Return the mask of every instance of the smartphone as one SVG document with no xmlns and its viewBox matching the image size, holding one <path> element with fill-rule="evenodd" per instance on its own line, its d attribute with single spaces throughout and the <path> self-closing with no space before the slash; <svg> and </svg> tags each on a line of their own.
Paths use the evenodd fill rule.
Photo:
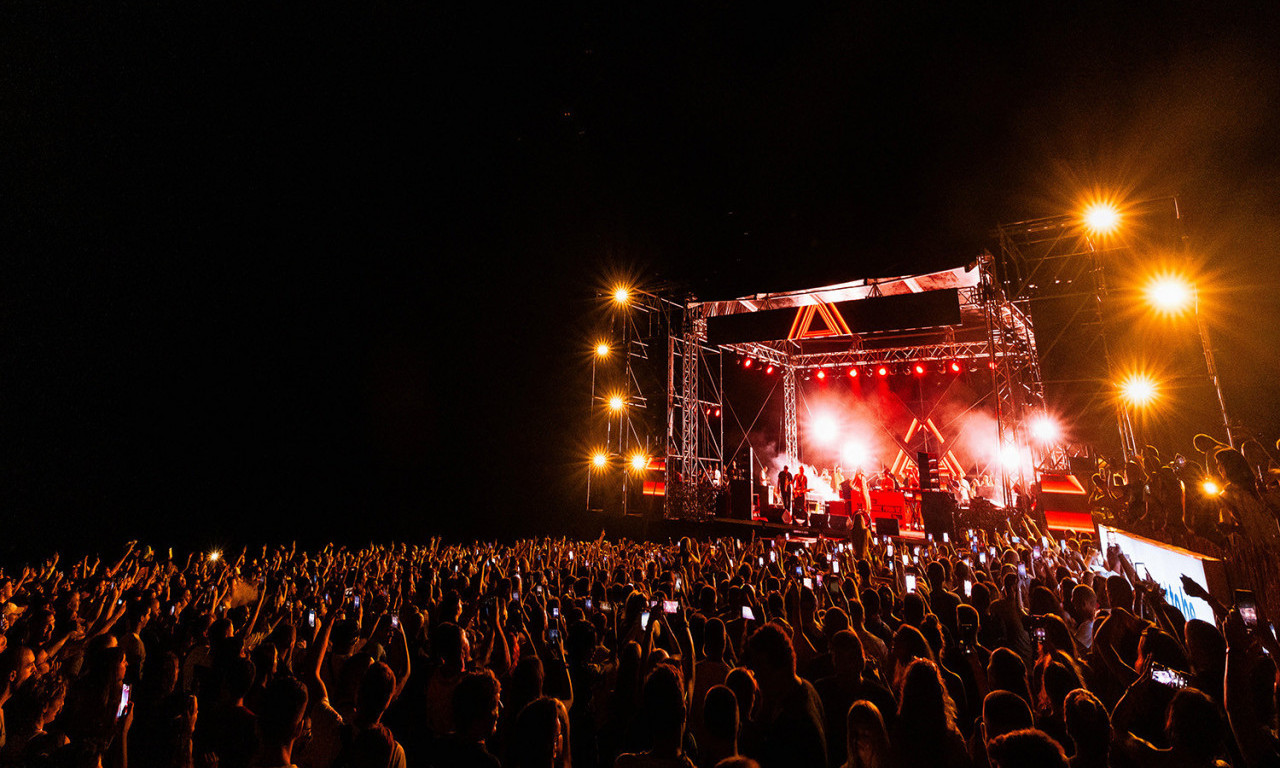
<svg viewBox="0 0 1280 768">
<path fill-rule="evenodd" d="M 551 610 L 552 616 L 554 618 L 560 618 L 560 610 L 558 606 L 553 606 Z"/>
<path fill-rule="evenodd" d="M 176 604 L 171 604 L 169 610 L 169 615 L 172 616 L 176 615 Z"/>
<path fill-rule="evenodd" d="M 965 597 L 970 597 L 971 595 L 972 584 L 970 580 L 966 579 L 967 580 L 963 580 L 963 587 Z"/>
<path fill-rule="evenodd" d="M 1015 544 L 1020 544 L 1021 541 L 1019 536 L 1013 536 L 1012 539 L 1012 543 Z"/>
<path fill-rule="evenodd" d="M 803 566 L 796 566 L 795 571 L 797 576 L 802 576 L 803 570 Z"/>
<path fill-rule="evenodd" d="M 1026 569 L 1025 564 L 1019 563 L 1017 567 L 1017 572 L 1020 579 L 1026 579 Z"/>
<path fill-rule="evenodd" d="M 360 609 L 361 605 L 361 598 L 358 594 L 353 597 L 353 605 L 356 610 Z"/>
<path fill-rule="evenodd" d="M 916 593 L 916 578 L 915 574 L 907 573 L 905 576 L 906 591 L 909 593 Z"/>
<path fill-rule="evenodd" d="M 945 543 L 949 543 L 949 533 L 945 531 L 942 535 L 943 541 Z"/>
<path fill-rule="evenodd" d="M 1043 627 L 1035 627 L 1033 631 L 1035 641 L 1039 644 L 1043 644 L 1047 638 L 1047 630 Z"/>
<path fill-rule="evenodd" d="M 764 560 L 763 556 L 759 556 L 761 557 L 758 557 L 758 567 L 763 567 L 764 563 Z"/>
<path fill-rule="evenodd" d="M 770 561 L 771 563 L 775 563 L 777 558 L 776 554 L 776 550 L 770 550 Z"/>
<path fill-rule="evenodd" d="M 832 563 L 832 573 L 838 575 L 840 572 L 840 564 L 839 560 L 833 560 Z"/>
<path fill-rule="evenodd" d="M 398 629 L 400 625 L 400 619 L 398 615 L 393 615 L 390 619 L 390 626 L 394 629 Z"/>
<path fill-rule="evenodd" d="M 985 565 L 987 561 L 987 557 L 985 552 L 979 552 L 979 560 L 980 564 Z"/>
<path fill-rule="evenodd" d="M 1236 606 L 1247 629 L 1251 631 L 1256 629 L 1258 622 L 1256 603 L 1252 590 L 1243 590 L 1237 589 L 1235 592 L 1235 598 Z"/>
<path fill-rule="evenodd" d="M 679 605 L 678 601 L 672 600 L 665 600 L 662 602 L 663 612 L 669 614 L 676 614 L 679 610 Z"/>
<path fill-rule="evenodd" d="M 650 620 L 651 615 L 649 611 L 644 611 L 641 615 L 641 623 L 642 629 L 647 630 Z"/>
<path fill-rule="evenodd" d="M 543 588 L 541 585 L 537 585 L 535 589 L 536 589 L 537 594 L 541 595 L 542 593 L 543 595 Z"/>
<path fill-rule="evenodd" d="M 823 585 L 823 578 L 822 574 L 816 574 L 815 579 L 816 584 L 820 589 Z"/>
<path fill-rule="evenodd" d="M 746 620 L 755 621 L 756 617 L 751 607 L 749 606 L 742 606 L 741 611 L 741 617 Z"/>
<path fill-rule="evenodd" d="M 130 684 L 125 683 L 122 687 L 122 691 L 116 714 L 117 719 L 121 718 L 124 714 L 130 699 L 130 694 L 131 688 Z"/>
<path fill-rule="evenodd" d="M 569 550 L 568 555 L 570 560 L 574 560 L 574 552 Z"/>
<path fill-rule="evenodd" d="M 888 544 L 886 548 L 886 553 L 887 557 L 892 558 L 894 553 L 894 548 L 892 544 Z"/>
<path fill-rule="evenodd" d="M 584 603 L 585 609 L 589 611 L 593 609 L 593 600 L 590 598 L 585 598 Z"/>
<path fill-rule="evenodd" d="M 1151 677 L 1154 682 L 1176 690 L 1186 688 L 1190 683 L 1189 677 L 1185 674 L 1176 670 L 1166 668 L 1158 664 L 1153 663 L 1151 671 Z"/>
<path fill-rule="evenodd" d="M 558 628 L 553 627 L 548 630 L 548 640 L 553 643 L 559 642 L 560 638 L 560 632 Z M 647 618 L 644 620 L 647 626 Z M 647 615 L 645 613 L 645 618 Z"/>
<path fill-rule="evenodd" d="M 312 609 L 308 613 L 308 626 L 314 629 L 316 625 L 316 619 L 317 617 L 316 610 Z"/>
<path fill-rule="evenodd" d="M 677 577 L 675 581 L 675 589 L 678 591 L 682 591 L 682 581 L 681 577 Z"/>
<path fill-rule="evenodd" d="M 1040 546 L 1034 546 L 1033 549 L 1033 557 L 1037 559 L 1041 558 L 1041 553 L 1042 551 Z"/>
<path fill-rule="evenodd" d="M 519 596 L 518 592 L 514 591 L 511 594 L 511 600 L 514 601 L 519 601 Z"/>
<path fill-rule="evenodd" d="M 809 577 L 805 577 L 802 579 L 802 583 L 805 588 L 812 589 L 813 587 L 813 580 Z"/>
</svg>

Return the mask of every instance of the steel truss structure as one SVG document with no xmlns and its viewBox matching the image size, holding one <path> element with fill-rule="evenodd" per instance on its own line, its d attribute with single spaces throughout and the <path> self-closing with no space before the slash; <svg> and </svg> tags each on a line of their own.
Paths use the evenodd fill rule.
<svg viewBox="0 0 1280 768">
<path fill-rule="evenodd" d="M 789 461 L 799 460 L 796 375 L 824 369 L 889 365 L 959 362 L 968 366 L 985 366 L 991 374 L 993 407 L 1001 442 L 1039 467 L 1058 463 L 1062 451 L 1032 443 L 1028 428 L 1031 419 L 1045 412 L 1044 393 L 1034 330 L 1029 314 L 1007 295 L 995 271 L 996 259 L 984 253 L 967 268 L 916 276 L 861 281 L 783 294 L 761 294 L 731 301 L 685 303 L 682 337 L 670 339 L 667 457 L 668 516 L 701 517 L 709 512 L 686 502 L 698 494 L 671 492 L 679 486 L 711 477 L 724 465 L 723 425 L 712 425 L 707 415 L 723 407 L 723 359 L 726 354 L 741 354 L 779 370 L 783 376 L 784 422 L 783 446 Z M 814 348 L 796 339 L 712 345 L 707 340 L 707 319 L 718 316 L 792 307 L 801 309 L 855 299 L 923 292 L 940 288 L 956 288 L 960 299 L 961 325 L 891 332 L 841 335 Z M 1004 502 L 1011 505 L 1015 483 L 1028 488 L 1027 463 L 1019 460 L 1014 467 L 1000 466 Z"/>
</svg>

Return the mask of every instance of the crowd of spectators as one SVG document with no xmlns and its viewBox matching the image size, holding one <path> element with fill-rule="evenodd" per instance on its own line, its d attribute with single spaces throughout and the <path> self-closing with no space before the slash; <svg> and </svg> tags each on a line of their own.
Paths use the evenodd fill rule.
<svg viewBox="0 0 1280 768">
<path fill-rule="evenodd" d="M 1228 606 L 1188 579 L 1182 587 L 1211 604 L 1216 621 L 1189 620 L 1163 599 L 1161 587 L 1118 552 L 1081 533 L 1058 538 L 1021 519 L 995 530 L 961 530 L 942 539 L 820 538 L 689 538 L 663 543 L 625 540 L 426 543 L 301 551 L 295 546 L 176 556 L 131 543 L 119 559 L 47 560 L 0 577 L 0 766 L 197 766 L 609 768 L 846 766 L 853 768 L 1280 765 L 1276 720 L 1277 643 L 1263 600 Z"/>
</svg>

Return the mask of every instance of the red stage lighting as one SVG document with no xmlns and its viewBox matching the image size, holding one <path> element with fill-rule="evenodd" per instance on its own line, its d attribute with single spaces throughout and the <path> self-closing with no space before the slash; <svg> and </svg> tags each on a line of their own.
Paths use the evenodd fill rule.
<svg viewBox="0 0 1280 768">
<path fill-rule="evenodd" d="M 766 368 L 765 373 L 767 374 L 771 374 L 774 372 L 774 368 L 771 364 Z"/>
<path fill-rule="evenodd" d="M 715 408 L 715 417 L 717 417 L 717 418 L 721 416 L 721 409 L 717 408 L 716 410 Z"/>
<path fill-rule="evenodd" d="M 951 373 L 959 373 L 962 369 L 960 364 L 956 361 L 952 361 L 949 366 Z"/>
<path fill-rule="evenodd" d="M 824 380 L 826 376 L 825 371 L 821 370 L 819 370 L 816 375 L 819 380 Z"/>
<path fill-rule="evenodd" d="M 988 367 L 991 370 L 995 370 L 997 366 L 994 360 L 990 361 L 989 360 Z"/>
<path fill-rule="evenodd" d="M 746 358 L 743 364 L 745 368 L 749 368 L 753 365 L 753 360 L 750 358 Z"/>
<path fill-rule="evenodd" d="M 858 372 L 856 368 L 851 367 L 848 372 L 849 377 L 854 378 L 858 377 Z"/>
<path fill-rule="evenodd" d="M 916 375 L 923 375 L 925 372 L 925 368 L 923 364 L 917 363 L 914 367 L 914 371 Z"/>
<path fill-rule="evenodd" d="M 888 368 L 884 366 L 880 366 L 877 370 L 877 374 L 882 377 L 888 376 Z"/>
</svg>

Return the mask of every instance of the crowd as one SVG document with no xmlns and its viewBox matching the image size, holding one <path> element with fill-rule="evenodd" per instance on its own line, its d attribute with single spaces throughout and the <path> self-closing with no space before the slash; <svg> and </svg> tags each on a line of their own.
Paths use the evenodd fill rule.
<svg viewBox="0 0 1280 768">
<path fill-rule="evenodd" d="M 940 540 L 878 539 L 861 528 L 854 539 L 683 539 L 677 542 L 528 540 L 518 542 L 335 547 L 305 553 L 294 546 L 177 556 L 130 543 L 119 559 L 49 560 L 0 577 L 0 766 L 430 767 L 605 768 L 849 766 L 853 768 L 1280 765 L 1276 725 L 1277 642 L 1262 598 L 1227 606 L 1187 579 L 1182 587 L 1212 604 L 1216 621 L 1189 620 L 1163 599 L 1161 588 L 1117 551 L 1081 533 L 1055 538 L 1021 517 L 994 530 L 961 530 Z"/>
</svg>

